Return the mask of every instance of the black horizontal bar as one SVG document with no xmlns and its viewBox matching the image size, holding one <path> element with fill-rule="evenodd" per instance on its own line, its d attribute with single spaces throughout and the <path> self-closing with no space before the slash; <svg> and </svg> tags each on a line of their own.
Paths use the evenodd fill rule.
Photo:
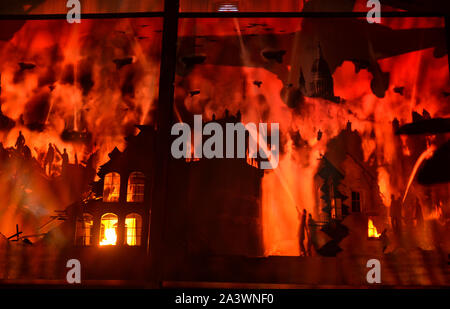
<svg viewBox="0 0 450 309">
<path fill-rule="evenodd" d="M 81 14 L 81 19 L 104 19 L 127 18 L 133 18 L 156 17 L 164 17 L 164 12 L 131 12 L 127 13 L 89 13 Z M 65 19 L 67 18 L 67 14 L 0 14 L 0 19 L 3 20 L 52 20 Z"/>
<path fill-rule="evenodd" d="M 179 12 L 179 18 L 359 18 L 367 16 L 367 12 Z M 103 19 L 126 18 L 164 17 L 164 12 L 130 12 L 126 13 L 89 13 L 81 14 L 81 19 Z M 47 20 L 66 19 L 67 14 L 0 14 L 0 20 Z M 442 12 L 382 12 L 380 16 L 385 17 L 443 17 L 450 13 Z"/>
<path fill-rule="evenodd" d="M 368 12 L 182 12 L 178 14 L 180 18 L 259 18 L 263 17 L 270 18 L 293 18 L 297 17 L 310 18 L 338 18 L 342 17 L 345 18 L 352 17 L 350 18 L 366 17 Z M 394 12 L 390 11 L 388 12 L 382 12 L 380 17 L 443 17 L 448 14 L 445 12 Z"/>
</svg>

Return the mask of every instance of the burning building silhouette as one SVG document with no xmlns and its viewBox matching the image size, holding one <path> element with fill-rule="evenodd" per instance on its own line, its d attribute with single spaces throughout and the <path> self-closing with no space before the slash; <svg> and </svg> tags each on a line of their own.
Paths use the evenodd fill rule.
<svg viewBox="0 0 450 309">
<path fill-rule="evenodd" d="M 346 128 L 328 144 L 328 152 L 322 157 L 315 180 L 317 195 L 317 211 L 321 230 L 331 238 L 328 242 L 320 246 L 316 243 L 316 248 L 319 254 L 326 256 L 336 256 L 342 249 L 339 244 L 352 230 L 361 232 L 361 228 L 354 225 L 347 226 L 345 219 L 350 215 L 357 218 L 362 222 L 376 221 L 380 226 L 386 226 L 386 209 L 382 202 L 380 189 L 377 182 L 376 169 L 362 159 L 361 138 L 356 130 L 353 130 L 349 121 Z M 362 225 L 362 233 L 367 229 Z"/>
<path fill-rule="evenodd" d="M 263 174 L 257 161 L 248 157 L 248 148 L 246 158 L 228 159 L 195 159 L 171 160 L 170 164 L 167 208 L 168 212 L 166 241 L 169 252 L 168 256 L 194 256 L 233 255 L 253 257 L 264 255 L 263 247 L 261 217 L 261 181 Z M 150 245 L 149 231 L 151 222 L 153 186 L 156 181 L 154 171 L 156 162 L 154 155 L 157 131 L 151 126 L 138 125 L 139 134 L 126 137 L 127 144 L 123 152 L 115 148 L 109 155 L 110 160 L 101 166 L 98 172 L 99 180 L 93 184 L 94 197 L 76 206 L 75 214 L 76 220 L 75 244 L 79 248 L 82 259 L 88 260 L 87 265 L 97 265 L 96 259 L 108 259 L 108 250 L 94 249 L 100 247 L 113 247 L 115 256 L 109 256 L 117 266 L 117 251 L 126 264 L 132 256 L 141 267 L 146 261 L 146 253 Z M 233 116 L 226 113 L 225 117 L 214 121 L 220 124 L 225 132 L 225 123 L 240 123 L 240 114 Z M 101 276 L 105 273 L 112 274 L 113 265 L 108 269 L 95 267 L 91 270 L 93 276 Z"/>
<path fill-rule="evenodd" d="M 147 279 L 162 282 L 245 282 L 365 285 L 365 262 L 371 257 L 383 260 L 383 280 L 390 283 L 442 284 L 442 266 L 427 263 L 438 259 L 448 228 L 448 172 L 439 176 L 449 152 L 448 136 L 395 136 L 388 126 L 395 116 L 398 134 L 428 131 L 439 134 L 447 132 L 448 119 L 430 118 L 448 114 L 437 92 L 449 93 L 445 83 L 448 79 L 443 18 L 397 20 L 390 18 L 375 26 L 359 18 L 326 19 L 298 18 L 227 19 L 220 23 L 176 17 L 178 10 L 174 7 L 173 20 L 162 17 L 86 20 L 79 26 L 81 37 L 64 21 L 27 21 L 0 38 L 11 41 L 4 45 L 4 103 L 0 112 L 0 128 L 4 134 L 0 169 L 5 209 L 38 210 L 41 221 L 57 208 L 63 215 L 49 217 L 63 224 L 44 232 L 14 216 L 2 216 L 4 237 L 0 236 L 0 278 L 66 278 L 66 260 L 74 258 L 81 260 L 84 279 Z M 193 112 L 208 117 L 226 108 L 243 111 L 245 120 L 281 123 L 280 169 L 263 174 L 258 161 L 250 158 L 226 159 L 172 159 L 167 148 L 173 116 L 191 124 Z M 385 251 L 381 239 L 386 227 L 391 235 L 388 213 L 391 193 L 407 198 L 393 221 L 403 226 L 396 243 Z M 297 255 L 301 229 L 319 237 L 304 258 Z M 410 108 L 425 107 L 431 112 L 411 125 L 403 125 Z M 410 171 L 429 146 L 437 147 L 433 159 L 424 162 L 430 169 Z M 49 141 L 54 149 L 48 175 L 42 167 Z M 216 10 L 215 1 L 200 2 L 185 9 Z M 240 114 L 212 120 L 221 124 L 241 122 Z M 13 148 L 17 130 L 23 130 L 27 142 Z M 419 187 L 425 170 L 426 183 L 445 183 L 440 187 Z M 322 43 L 314 59 L 312 45 L 319 37 Z M 103 164 L 99 167 L 90 156 L 97 151 Z M 412 273 L 395 270 L 413 262 Z M 39 236 L 18 234 L 21 229 L 39 232 Z M 38 43 L 46 41 L 55 49 L 50 53 Z M 430 277 L 418 275 L 417 269 L 429 269 Z M 329 104 L 340 101 L 335 92 L 346 98 L 346 104 Z M 242 1 L 235 1 L 240 11 L 247 10 Z M 308 248 L 313 242 L 304 233 Z M 148 275 L 152 271 L 162 272 L 156 276 Z M 308 9 L 317 1 L 308 1 Z"/>
</svg>

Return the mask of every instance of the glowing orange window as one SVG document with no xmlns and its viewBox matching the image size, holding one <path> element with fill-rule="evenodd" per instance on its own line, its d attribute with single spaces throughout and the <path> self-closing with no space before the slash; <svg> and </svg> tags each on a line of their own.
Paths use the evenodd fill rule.
<svg viewBox="0 0 450 309">
<path fill-rule="evenodd" d="M 125 222 L 126 236 L 126 244 L 130 246 L 137 246 L 141 245 L 141 237 L 142 223 L 142 219 L 140 215 L 138 214 L 133 213 L 126 216 Z"/>
<path fill-rule="evenodd" d="M 108 213 L 103 215 L 101 219 L 100 236 L 100 246 L 111 245 L 116 245 L 117 241 L 117 229 L 118 219 L 117 215 L 110 213 Z"/>
<path fill-rule="evenodd" d="M 115 202 L 119 201 L 120 183 L 120 175 L 117 173 L 113 172 L 105 175 L 104 181 L 103 196 L 103 201 L 106 202 Z"/>
<path fill-rule="evenodd" d="M 128 180 L 127 197 L 127 202 L 143 202 L 144 200 L 145 179 L 145 175 L 143 173 L 139 172 L 134 172 L 132 173 L 131 173 Z"/>
</svg>

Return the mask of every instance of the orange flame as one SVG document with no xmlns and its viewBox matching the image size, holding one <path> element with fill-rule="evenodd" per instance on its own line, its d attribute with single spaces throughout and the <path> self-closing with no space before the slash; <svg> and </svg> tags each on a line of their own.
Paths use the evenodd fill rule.
<svg viewBox="0 0 450 309">
<path fill-rule="evenodd" d="M 115 228 L 108 228 L 105 230 L 104 239 L 100 242 L 100 246 L 111 245 L 116 245 L 117 237 L 116 233 Z"/>
<path fill-rule="evenodd" d="M 439 203 L 439 205 L 435 205 L 431 211 L 426 215 L 425 214 L 425 219 L 428 220 L 439 220 L 441 219 L 443 215 L 442 208 L 442 203 Z"/>
<path fill-rule="evenodd" d="M 370 219 L 369 218 L 368 225 L 368 237 L 371 238 L 379 238 L 381 235 L 381 233 L 378 233 L 377 229 L 374 225 L 372 220 Z"/>
</svg>

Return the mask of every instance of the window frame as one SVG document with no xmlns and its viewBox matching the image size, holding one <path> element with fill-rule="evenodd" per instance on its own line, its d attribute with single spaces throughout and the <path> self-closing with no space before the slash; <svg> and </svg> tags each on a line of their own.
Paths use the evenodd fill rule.
<svg viewBox="0 0 450 309">
<path fill-rule="evenodd" d="M 99 242 L 98 242 L 100 247 L 107 246 L 115 246 L 118 244 L 119 236 L 118 232 L 119 232 L 118 226 L 119 220 L 119 216 L 116 214 L 112 212 L 107 212 L 100 216 L 99 238 Z M 115 237 L 116 235 L 115 243 L 113 244 L 102 243 L 104 239 L 103 238 L 105 235 L 105 231 L 106 225 L 104 228 L 103 224 L 104 220 L 107 221 L 114 221 L 116 222 L 112 225 L 115 230 Z M 105 216 L 113 216 L 116 218 L 112 219 L 104 219 Z"/>
<path fill-rule="evenodd" d="M 127 191 L 126 202 L 129 203 L 142 203 L 145 201 L 145 197 L 146 179 L 147 179 L 146 175 L 142 172 L 138 171 L 134 171 L 129 174 L 127 184 Z M 132 178 L 133 179 L 137 179 L 142 180 L 142 183 L 131 183 Z M 138 198 L 136 200 L 136 197 L 140 197 Z M 135 178 L 132 177 L 134 176 Z"/>
<path fill-rule="evenodd" d="M 76 231 L 76 245 L 85 247 L 92 246 L 93 244 L 94 236 L 93 234 L 94 218 L 92 214 L 85 212 L 85 214 L 84 212 L 80 218 L 79 216 L 77 220 Z M 89 231 L 89 233 L 86 232 Z"/>
<path fill-rule="evenodd" d="M 102 201 L 104 202 L 111 203 L 118 202 L 120 201 L 120 197 L 121 179 L 120 173 L 112 171 L 106 174 L 105 175 L 103 179 L 103 184 Z M 117 188 L 118 190 L 116 194 L 113 192 L 114 194 L 109 193 L 107 198 L 105 198 L 105 194 L 107 186 L 109 187 L 109 188 L 114 186 L 114 180 L 118 178 Z M 106 180 L 111 177 L 111 183 L 107 184 Z M 115 198 L 113 200 L 112 196 L 113 197 Z"/>
<path fill-rule="evenodd" d="M 126 245 L 132 247 L 140 247 L 142 244 L 142 240 L 143 220 L 141 215 L 137 213 L 130 213 L 125 216 L 124 243 Z M 129 236 L 132 237 L 134 236 L 134 240 L 135 244 L 129 244 L 128 239 L 129 235 L 128 234 L 129 230 L 134 230 L 134 235 Z M 133 229 L 127 226 L 127 219 L 136 219 L 135 225 Z"/>
<path fill-rule="evenodd" d="M 362 201 L 361 197 L 362 195 L 360 191 L 356 191 L 352 190 L 351 193 L 351 200 L 352 212 L 359 213 L 363 212 L 362 211 Z M 355 209 L 356 209 L 355 205 L 359 206 L 358 207 L 356 211 Z M 354 197 L 358 197 L 357 199 Z"/>
</svg>

